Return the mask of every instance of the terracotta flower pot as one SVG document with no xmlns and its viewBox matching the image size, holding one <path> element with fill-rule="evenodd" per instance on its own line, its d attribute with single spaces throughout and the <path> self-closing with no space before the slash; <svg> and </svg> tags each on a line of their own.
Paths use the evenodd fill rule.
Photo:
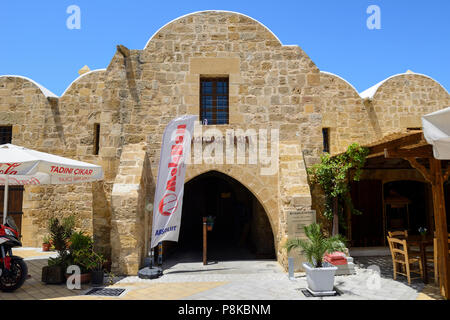
<svg viewBox="0 0 450 320">
<path fill-rule="evenodd" d="M 42 246 L 42 251 L 49 251 L 51 246 L 51 244 L 49 243 L 43 243 Z"/>
<path fill-rule="evenodd" d="M 212 223 L 211 225 L 207 225 L 207 231 L 212 231 L 213 227 Z"/>
</svg>

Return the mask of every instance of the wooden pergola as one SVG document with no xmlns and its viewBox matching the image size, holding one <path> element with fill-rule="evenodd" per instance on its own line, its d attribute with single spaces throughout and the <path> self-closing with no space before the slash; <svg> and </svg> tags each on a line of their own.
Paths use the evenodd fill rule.
<svg viewBox="0 0 450 320">
<path fill-rule="evenodd" d="M 437 241 L 438 243 L 438 261 L 439 283 L 442 295 L 447 299 L 450 299 L 450 280 L 449 257 L 448 236 L 447 225 L 444 190 L 443 185 L 450 175 L 450 166 L 448 161 L 439 160 L 434 158 L 432 145 L 428 144 L 424 138 L 422 131 L 415 131 L 403 134 L 394 134 L 383 139 L 368 146 L 369 150 L 368 158 L 401 159 L 405 160 L 414 168 L 419 171 L 425 180 L 431 184 L 433 199 L 434 221 Z M 443 164 L 445 161 L 445 170 Z"/>
</svg>

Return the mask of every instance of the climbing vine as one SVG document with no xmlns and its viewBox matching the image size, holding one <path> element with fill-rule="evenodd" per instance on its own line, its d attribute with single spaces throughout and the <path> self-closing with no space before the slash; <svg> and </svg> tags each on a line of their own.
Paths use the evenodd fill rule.
<svg viewBox="0 0 450 320">
<path fill-rule="evenodd" d="M 367 148 L 361 146 L 356 143 L 350 145 L 345 153 L 332 157 L 326 152 L 321 158 L 321 162 L 308 169 L 310 180 L 313 184 L 318 184 L 324 192 L 326 199 L 324 216 L 329 220 L 333 219 L 333 202 L 335 198 L 340 203 L 345 203 L 350 209 L 353 214 L 362 214 L 354 208 L 351 199 L 349 185 L 351 181 L 359 181 L 366 158 L 369 152 Z"/>
</svg>

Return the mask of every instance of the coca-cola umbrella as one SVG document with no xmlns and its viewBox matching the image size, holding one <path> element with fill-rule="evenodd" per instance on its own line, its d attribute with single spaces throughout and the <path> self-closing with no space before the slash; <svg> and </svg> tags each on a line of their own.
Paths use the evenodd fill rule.
<svg viewBox="0 0 450 320">
<path fill-rule="evenodd" d="M 96 165 L 46 153 L 10 144 L 0 145 L 0 185 L 5 185 L 4 196 L 3 224 L 5 223 L 7 214 L 8 196 L 8 185 L 36 185 L 59 184 L 72 184 L 77 183 L 90 182 L 103 179 L 103 171 L 101 166 Z"/>
</svg>

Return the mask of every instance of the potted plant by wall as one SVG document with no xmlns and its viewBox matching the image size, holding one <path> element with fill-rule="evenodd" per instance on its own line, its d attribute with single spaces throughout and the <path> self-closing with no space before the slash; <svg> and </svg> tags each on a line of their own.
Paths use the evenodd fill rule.
<svg viewBox="0 0 450 320">
<path fill-rule="evenodd" d="M 94 266 L 93 259 L 93 241 L 91 237 L 87 235 L 85 235 L 81 232 L 73 232 L 70 238 L 69 252 L 71 264 L 80 267 L 81 275 L 80 284 L 89 283 L 91 280 L 91 271 Z M 67 279 L 71 274 L 66 274 Z"/>
<path fill-rule="evenodd" d="M 91 275 L 92 281 L 92 285 L 96 286 L 100 286 L 103 285 L 104 279 L 104 270 L 103 266 L 106 261 L 102 255 L 93 251 L 92 258 L 92 270 Z"/>
<path fill-rule="evenodd" d="M 324 256 L 327 252 L 331 253 L 345 248 L 345 240 L 339 235 L 333 236 L 328 238 L 324 237 L 319 224 L 315 223 L 304 227 L 307 240 L 297 239 L 292 239 L 288 240 L 285 246 L 289 253 L 293 249 L 301 249 L 303 252 L 308 262 L 302 263 L 306 273 L 308 288 L 307 288 L 313 295 L 332 295 L 336 292 L 333 291 L 334 283 L 334 278 L 337 267 L 323 261 Z"/>
<path fill-rule="evenodd" d="M 48 228 L 50 236 L 50 241 L 59 255 L 55 258 L 49 258 L 48 262 L 48 266 L 44 266 L 42 270 L 42 275 L 41 280 L 48 284 L 58 284 L 64 282 L 64 272 L 69 264 L 69 254 L 66 247 L 67 235 L 73 231 L 65 229 L 70 226 L 65 225 L 60 223 L 59 219 L 55 218 L 51 218 L 49 221 Z"/>
<path fill-rule="evenodd" d="M 208 231 L 212 231 L 214 223 L 215 217 L 213 216 L 208 216 L 206 219 L 207 229 Z"/>
<path fill-rule="evenodd" d="M 74 251 L 72 257 L 72 264 L 79 266 L 81 271 L 80 278 L 80 283 L 83 284 L 90 283 L 92 275 L 91 272 L 94 267 L 93 256 L 92 258 L 93 252 L 91 248 L 82 248 L 84 249 Z M 66 274 L 67 279 L 71 274 Z"/>
<path fill-rule="evenodd" d="M 51 246 L 50 239 L 49 235 L 45 235 L 43 238 L 42 247 L 42 251 L 49 251 Z"/>
</svg>

